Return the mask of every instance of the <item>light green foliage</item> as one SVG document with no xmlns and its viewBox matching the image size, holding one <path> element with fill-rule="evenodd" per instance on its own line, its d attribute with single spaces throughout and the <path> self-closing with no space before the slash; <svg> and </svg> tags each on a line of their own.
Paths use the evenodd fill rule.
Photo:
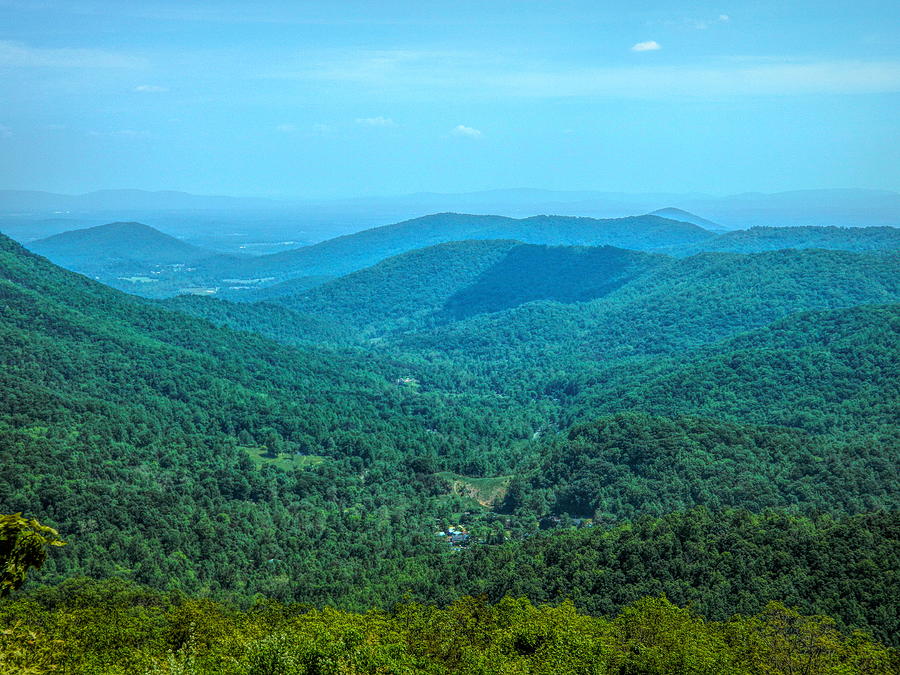
<svg viewBox="0 0 900 675">
<path fill-rule="evenodd" d="M 43 525 L 35 519 L 24 518 L 21 513 L 0 515 L 0 596 L 8 595 L 12 591 L 20 587 L 25 581 L 29 569 L 42 567 L 47 557 L 47 548 L 51 546 L 60 547 L 66 544 L 59 539 L 58 532 L 51 527 Z"/>
<path fill-rule="evenodd" d="M 594 674 L 766 673 L 770 675 L 803 673 L 884 674 L 899 666 L 898 655 L 859 633 L 847 637 L 823 617 L 806 617 L 775 603 L 756 616 L 737 616 L 724 621 L 707 621 L 661 597 L 644 597 L 610 618 L 582 615 L 572 603 L 536 606 L 524 599 L 507 597 L 492 605 L 479 598 L 461 597 L 445 608 L 411 603 L 399 605 L 389 612 L 371 611 L 363 614 L 266 602 L 240 613 L 217 604 L 152 593 L 115 583 L 61 588 L 37 601 L 0 604 L 0 622 L 24 621 L 19 630 L 31 630 L 39 642 L 58 645 L 48 662 L 66 673 L 163 673 L 170 674 L 277 675 L 391 673 L 445 673 L 573 675 Z M 42 655 L 27 654 L 19 660 L 23 668 L 49 664 Z"/>
</svg>

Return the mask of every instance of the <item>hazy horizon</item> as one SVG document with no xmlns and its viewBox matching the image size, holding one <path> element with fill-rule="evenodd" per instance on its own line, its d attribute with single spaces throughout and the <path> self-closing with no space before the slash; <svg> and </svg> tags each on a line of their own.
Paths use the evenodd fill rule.
<svg viewBox="0 0 900 675">
<path fill-rule="evenodd" d="M 274 195 L 211 192 L 201 193 L 175 188 L 150 189 L 139 187 L 101 187 L 79 191 L 61 191 L 38 188 L 11 188 L 0 186 L 0 193 L 42 193 L 67 197 L 82 197 L 106 193 L 139 193 L 154 195 L 170 193 L 195 197 L 269 201 L 274 203 L 333 202 L 363 200 L 400 199 L 424 196 L 447 197 L 459 197 L 496 194 L 543 194 L 566 196 L 619 196 L 627 198 L 666 197 L 681 198 L 710 199 L 739 198 L 745 196 L 771 196 L 801 193 L 831 192 L 836 193 L 863 193 L 900 194 L 900 189 L 843 186 L 798 188 L 787 190 L 745 190 L 738 192 L 716 192 L 705 190 L 675 192 L 659 190 L 636 191 L 593 189 L 570 190 L 525 186 L 497 187 L 465 191 L 425 190 L 414 192 L 363 194 L 345 194 L 328 196 Z"/>
</svg>

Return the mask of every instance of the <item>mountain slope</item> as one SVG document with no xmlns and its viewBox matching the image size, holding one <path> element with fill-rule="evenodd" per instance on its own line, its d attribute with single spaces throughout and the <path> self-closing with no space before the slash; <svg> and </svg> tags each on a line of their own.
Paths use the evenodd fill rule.
<svg viewBox="0 0 900 675">
<path fill-rule="evenodd" d="M 721 225 L 697 215 L 681 209 L 673 207 L 667 207 L 653 211 L 649 214 L 672 220 L 694 224 L 711 232 L 718 232 L 726 230 Z"/>
<path fill-rule="evenodd" d="M 227 326 L 235 330 L 257 333 L 267 338 L 290 345 L 327 344 L 348 344 L 358 341 L 357 333 L 349 326 L 335 321 L 299 313 L 278 305 L 264 302 L 250 303 L 233 303 L 216 298 L 193 295 L 181 295 L 160 301 L 162 306 L 177 312 L 204 319 L 220 326 Z"/>
<path fill-rule="evenodd" d="M 673 259 L 602 298 L 579 305 L 533 303 L 494 314 L 479 316 L 402 339 L 406 347 L 444 352 L 464 359 L 512 363 L 546 362 L 545 348 L 552 343 L 555 360 L 573 358 L 594 360 L 678 351 L 719 340 L 767 324 L 797 311 L 847 307 L 869 303 L 892 303 L 900 299 L 900 253 L 869 254 L 814 250 L 788 250 L 745 255 L 718 253 L 704 254 L 685 259 Z"/>
<path fill-rule="evenodd" d="M 473 246 L 484 271 L 449 265 L 450 273 L 503 292 L 520 272 L 553 271 L 546 259 L 572 265 L 578 274 L 540 280 L 534 289 L 572 294 L 580 289 L 560 283 L 609 262 L 614 274 L 640 273 L 597 300 L 568 304 L 542 300 L 457 321 L 451 328 L 488 326 L 499 334 L 468 333 L 471 372 L 444 370 L 445 380 L 414 379 L 439 349 L 409 360 L 385 338 L 370 349 L 290 348 L 164 309 L 72 274 L 0 237 L 0 512 L 25 510 L 61 530 L 69 544 L 40 572 L 40 581 L 57 581 L 71 576 L 120 577 L 179 592 L 251 602 L 255 594 L 344 607 L 389 607 L 408 595 L 444 605 L 460 593 L 519 589 L 527 595 L 556 597 L 564 552 L 534 530 L 570 495 L 611 521 L 664 508 L 722 504 L 796 511 L 896 507 L 896 430 L 882 423 L 896 401 L 896 308 L 866 307 L 792 318 L 716 345 L 709 342 L 802 305 L 850 303 L 895 292 L 895 258 L 808 250 L 749 256 L 713 254 L 682 261 L 615 249 L 557 250 L 498 241 L 454 244 L 462 263 Z M 767 547 L 749 575 L 760 597 L 807 597 L 810 608 L 828 607 L 836 588 L 822 586 L 817 555 L 787 581 L 783 572 L 793 537 L 778 537 L 777 551 L 749 515 L 710 516 L 722 527 L 694 537 L 710 518 L 673 515 L 674 529 L 643 544 L 628 538 L 631 525 L 591 541 L 590 549 L 615 539 L 614 563 L 605 550 L 590 560 L 606 562 L 571 578 L 572 591 L 595 608 L 628 594 L 677 590 L 715 614 L 750 605 L 754 599 L 723 597 L 724 584 L 707 571 L 731 568 L 721 551 L 753 537 Z M 896 585 L 880 526 L 860 524 L 862 545 L 834 566 L 842 574 L 861 570 L 838 596 L 848 600 L 834 611 L 851 625 L 895 628 L 889 596 Z M 241 327 L 245 309 L 278 328 L 307 320 L 259 307 L 239 308 L 201 298 L 168 303 Z M 508 514 L 477 507 L 447 484 L 445 473 L 509 486 Z M 433 532 L 461 522 L 473 533 L 469 552 L 455 551 Z M 513 349 L 497 361 L 479 357 L 479 347 L 507 338 L 504 322 L 514 322 Z M 567 463 L 541 483 L 531 474 L 549 455 Z M 438 262 L 432 249 L 399 258 L 405 264 L 423 254 L 423 279 Z M 516 362 L 520 343 L 558 336 L 535 346 L 534 358 Z M 620 313 L 618 324 L 597 322 L 611 301 Z M 772 429 L 759 415 L 783 419 L 796 430 Z M 774 528 L 809 531 L 809 523 L 781 520 Z M 566 320 L 538 326 L 518 321 L 528 316 Z M 508 561 L 537 550 L 528 566 L 509 567 Z M 652 345 L 647 326 L 661 327 L 662 345 Z M 493 387 L 498 372 L 516 382 L 511 388 Z M 511 251 L 525 256 L 509 269 L 501 267 Z M 437 290 L 454 297 L 458 280 Z M 565 426 L 576 420 L 587 424 L 567 434 Z M 854 557 L 882 556 L 854 567 Z M 668 560 L 661 580 L 655 558 Z"/>
<path fill-rule="evenodd" d="M 687 256 L 702 252 L 722 252 L 751 253 L 774 250 L 815 248 L 863 252 L 868 251 L 900 251 L 900 227 L 826 227 L 804 226 L 799 227 L 755 227 L 745 230 L 735 230 L 702 242 L 668 247 L 663 251 L 674 255 Z"/>
<path fill-rule="evenodd" d="M 703 240 L 711 236 L 710 232 L 691 224 L 669 220 L 655 216 L 641 216 L 608 220 L 558 216 L 537 216 L 521 219 L 492 216 L 446 213 L 427 216 L 332 239 L 312 246 L 260 257 L 243 262 L 242 274 L 253 276 L 274 276 L 282 280 L 294 276 L 341 275 L 363 268 L 397 254 L 442 243 L 472 239 L 506 239 L 535 244 L 600 246 L 605 245 L 642 250 Z"/>
<path fill-rule="evenodd" d="M 886 448 L 890 457 L 900 447 L 895 422 L 900 403 L 900 303 L 798 313 L 784 318 L 772 324 L 686 354 L 612 366 L 592 383 L 588 380 L 571 409 L 572 419 L 583 419 L 601 413 L 611 413 L 624 409 L 645 411 L 654 414 L 698 414 L 717 419 L 729 419 L 760 424 L 773 424 L 838 435 L 878 431 L 868 445 Z"/>
<path fill-rule="evenodd" d="M 199 291 L 222 282 L 216 276 L 210 277 L 203 272 L 202 268 L 225 269 L 238 259 L 188 244 L 146 225 L 135 222 L 119 222 L 83 229 L 69 231 L 29 243 L 28 248 L 61 266 L 97 279 L 110 286 L 148 297 L 164 297 L 195 289 Z"/>
<path fill-rule="evenodd" d="M 226 407 L 227 418 L 205 417 L 210 429 L 256 427 L 264 419 L 283 414 L 281 434 L 288 444 L 293 433 L 307 444 L 317 437 L 326 446 L 327 424 L 315 421 L 322 413 L 339 427 L 351 429 L 346 415 L 374 413 L 367 390 L 377 391 L 387 406 L 401 404 L 406 395 L 393 386 L 394 366 L 365 355 L 316 348 L 290 349 L 252 335 L 215 327 L 211 323 L 169 311 L 153 303 L 134 298 L 57 267 L 0 235 L 0 280 L 5 311 L 0 319 L 11 349 L 5 352 L 5 382 L 18 382 L 26 390 L 48 389 L 48 394 L 66 404 L 66 396 L 80 392 L 108 403 L 170 406 L 187 412 L 205 401 L 217 400 Z M 339 415 L 328 405 L 319 403 L 310 395 L 324 390 L 345 411 Z M 365 436 L 376 443 L 377 428 L 389 428 L 373 421 Z M 51 361 L 51 347 L 67 357 L 57 363 Z M 422 447 L 433 445 L 422 426 Z M 64 390 L 54 388 L 62 381 L 68 382 Z M 404 421 L 402 435 L 411 434 Z M 404 415 L 389 418 L 398 422 Z M 420 424 L 409 418 L 414 427 Z"/>
<path fill-rule="evenodd" d="M 458 290 L 470 284 L 492 266 L 496 264 L 520 244 L 510 241 L 466 241 L 438 245 L 392 257 L 369 268 L 355 272 L 298 295 L 279 298 L 276 302 L 297 311 L 336 319 L 359 327 L 381 332 L 394 328 L 403 329 L 429 324 L 429 318 Z"/>
<path fill-rule="evenodd" d="M 891 453 L 887 446 L 864 442 L 836 443 L 796 430 L 716 421 L 693 417 L 664 418 L 632 413 L 621 413 L 576 426 L 541 457 L 538 466 L 510 487 L 505 508 L 514 510 L 535 499 L 532 491 L 548 489 L 551 513 L 611 520 L 662 515 L 697 505 L 715 508 L 744 506 L 756 511 L 799 504 L 811 512 L 836 508 L 856 513 L 896 507 L 900 479 L 889 470 Z M 878 468 L 880 489 L 873 493 L 866 485 L 872 475 L 862 476 L 857 464 L 863 457 Z M 851 501 L 838 506 L 831 497 L 840 494 Z"/>
<path fill-rule="evenodd" d="M 395 256 L 364 270 L 350 274 L 301 294 L 279 298 L 275 301 L 300 312 L 336 319 L 375 333 L 417 329 L 486 312 L 494 312 L 536 300 L 554 300 L 560 302 L 579 302 L 603 296 L 667 260 L 662 256 L 607 247 L 553 247 L 522 244 L 510 241 L 471 240 L 439 245 Z"/>
<path fill-rule="evenodd" d="M 213 252 L 188 244 L 146 225 L 135 222 L 117 222 L 99 226 L 66 232 L 32 242 L 28 245 L 29 249 L 48 258 L 59 265 L 87 271 L 98 270 L 117 263 L 185 264 L 218 255 Z"/>
<path fill-rule="evenodd" d="M 242 595 L 265 591 L 288 597 L 297 582 L 308 598 L 327 597 L 346 585 L 345 573 L 372 577 L 355 592 L 372 603 L 387 583 L 386 572 L 412 563 L 409 534 L 434 525 L 422 522 L 422 499 L 413 499 L 423 484 L 409 476 L 404 462 L 414 455 L 446 470 L 465 471 L 473 457 L 507 471 L 533 427 L 520 413 L 486 399 L 446 397 L 396 385 L 403 366 L 354 352 L 284 346 L 160 308 L 63 270 L 0 236 L 0 512 L 26 511 L 64 531 L 69 544 L 43 573 L 46 581 L 74 575 L 124 575 L 144 583 Z M 280 569 L 265 565 L 272 558 L 286 560 L 298 581 L 279 587 Z M 373 567 L 369 547 L 375 530 L 391 559 Z M 395 526 L 385 530 L 379 525 L 390 512 Z M 371 510 L 346 510 L 350 504 L 371 504 Z M 419 554 L 438 549 L 428 539 Z M 293 470 L 277 470 L 275 457 Z"/>
</svg>

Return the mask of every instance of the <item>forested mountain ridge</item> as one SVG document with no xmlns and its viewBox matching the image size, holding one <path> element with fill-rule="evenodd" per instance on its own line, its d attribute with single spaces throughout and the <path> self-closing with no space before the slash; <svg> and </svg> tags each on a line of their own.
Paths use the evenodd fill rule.
<svg viewBox="0 0 900 675">
<path fill-rule="evenodd" d="M 485 240 L 447 243 L 394 256 L 371 267 L 349 274 L 305 292 L 278 298 L 275 303 L 300 312 L 332 318 L 349 323 L 357 327 L 379 330 L 427 325 L 429 318 L 459 289 L 468 286 L 518 246 L 518 242 Z"/>
<path fill-rule="evenodd" d="M 395 255 L 444 243 L 468 240 L 511 240 L 530 244 L 596 246 L 606 245 L 639 250 L 649 250 L 657 247 L 697 242 L 713 235 L 709 232 L 691 224 L 648 215 L 614 219 L 600 219 L 565 216 L 536 216 L 520 219 L 499 216 L 441 213 L 365 230 L 305 247 L 238 262 L 228 273 L 233 276 L 254 277 L 274 277 L 277 281 L 306 276 L 341 276 L 373 265 Z"/>
<path fill-rule="evenodd" d="M 189 244 L 141 223 L 133 222 L 115 222 L 104 225 L 61 233 L 29 243 L 28 248 L 62 266 L 78 269 L 89 265 L 91 271 L 97 268 L 138 262 L 153 261 L 159 264 L 187 264 L 221 255 L 214 252 Z"/>
<path fill-rule="evenodd" d="M 190 409 L 206 398 L 226 405 L 219 418 L 203 415 L 213 431 L 237 430 L 255 416 L 281 417 L 275 425 L 288 443 L 289 429 L 278 429 L 289 416 L 295 432 L 306 425 L 306 433 L 313 433 L 318 414 L 285 414 L 288 407 L 302 406 L 320 411 L 345 430 L 359 425 L 345 414 L 354 409 L 362 412 L 378 399 L 401 415 L 379 416 L 382 422 L 366 421 L 366 437 L 383 424 L 399 420 L 404 414 L 392 406 L 405 399 L 413 401 L 421 416 L 426 398 L 393 385 L 397 364 L 372 360 L 372 356 L 312 347 L 292 350 L 253 335 L 217 328 L 203 320 L 190 318 L 116 291 L 55 266 L 5 238 L 0 238 L 0 271 L 3 289 L 5 336 L 18 350 L 4 352 L 8 362 L 5 377 L 15 379 L 28 373 L 30 388 L 65 380 L 68 386 L 53 395 L 62 397 L 79 391 L 116 404 L 126 404 L 135 393 L 157 403 Z M 332 404 L 340 401 L 341 413 L 309 396 L 310 392 L 327 392 Z M 41 350 L 54 346 L 66 360 L 41 362 L 53 352 Z M 425 438 L 422 448 L 433 444 Z M 260 443 L 262 436 L 250 434 Z"/>
<path fill-rule="evenodd" d="M 431 215 L 338 237 L 305 247 L 261 256 L 225 256 L 187 245 L 149 227 L 135 223 L 118 223 L 64 233 L 28 245 L 59 263 L 125 290 L 150 297 L 162 297 L 199 290 L 209 293 L 221 292 L 231 298 L 243 299 L 240 290 L 246 290 L 248 300 L 264 300 L 280 294 L 276 289 L 270 297 L 264 289 L 276 283 L 306 277 L 336 277 L 368 267 L 392 256 L 433 245 L 463 240 L 515 240 L 526 243 L 554 245 L 607 245 L 640 250 L 697 242 L 712 234 L 694 225 L 649 215 L 614 219 L 599 219 L 562 216 L 537 216 L 521 219 L 493 216 L 445 213 Z M 190 268 L 166 268 L 174 263 L 190 263 Z M 134 244 L 130 248 L 127 233 L 133 230 Z M 146 246 L 149 240 L 158 240 L 156 246 Z"/>
<path fill-rule="evenodd" d="M 434 342 L 453 346 L 439 326 L 482 315 L 483 321 L 503 323 L 502 331 L 494 334 L 499 349 L 511 349 L 520 341 L 527 348 L 540 349 L 543 343 L 554 342 L 565 348 L 581 341 L 595 349 L 623 347 L 630 353 L 664 351 L 718 339 L 800 310 L 894 301 L 900 291 L 897 281 L 898 253 L 886 252 L 864 254 L 816 249 L 773 251 L 756 254 L 702 254 L 684 259 L 607 247 L 554 247 L 485 241 L 467 241 L 435 246 L 392 257 L 374 266 L 295 294 L 284 294 L 272 301 L 294 310 L 351 324 L 371 335 L 414 331 L 411 341 L 421 341 L 424 349 L 430 338 L 425 329 L 436 328 Z M 463 337 L 483 333 L 477 323 L 448 328 Z M 545 301 L 573 305 L 557 308 Z M 544 305 L 517 307 L 544 300 Z"/>
<path fill-rule="evenodd" d="M 207 275 L 206 269 L 225 269 L 239 259 L 235 256 L 226 255 L 189 244 L 149 226 L 136 222 L 116 222 L 89 228 L 69 231 L 28 243 L 27 248 L 63 267 L 89 276 L 115 288 L 149 297 L 164 297 L 184 292 L 193 287 L 209 283 L 221 283 L 216 275 Z"/>
<path fill-rule="evenodd" d="M 278 298 L 277 303 L 301 312 L 337 319 L 374 332 L 408 331 L 457 320 L 471 315 L 494 312 L 532 301 L 580 302 L 603 296 L 666 262 L 663 256 L 607 247 L 554 247 L 522 244 L 510 241 L 471 240 L 439 245 L 400 255 L 300 294 Z"/>
<path fill-rule="evenodd" d="M 696 216 L 670 209 L 671 219 L 652 214 L 613 219 L 600 219 L 566 216 L 533 216 L 521 219 L 452 213 L 440 213 L 361 231 L 295 249 L 258 256 L 226 255 L 192 246 L 139 223 L 117 223 L 66 232 L 27 245 L 58 263 L 121 289 L 147 297 L 160 298 L 187 293 L 214 295 L 238 301 L 265 301 L 289 297 L 327 281 L 367 268 L 396 255 L 454 241 L 509 240 L 544 246 L 609 246 L 641 251 L 653 251 L 682 257 L 712 250 L 748 253 L 789 248 L 819 248 L 860 251 L 891 251 L 900 248 L 900 229 L 889 227 L 846 228 L 830 227 L 759 227 L 720 234 L 692 223 L 708 222 Z"/>
<path fill-rule="evenodd" d="M 796 249 L 815 248 L 863 252 L 868 251 L 900 251 L 900 228 L 887 226 L 875 227 L 798 226 L 794 227 L 769 227 L 757 226 L 744 230 L 735 230 L 701 242 L 661 248 L 661 252 L 682 256 L 691 255 L 702 252 L 720 252 L 750 253 L 791 248 Z"/>
<path fill-rule="evenodd" d="M 404 487 L 392 482 L 411 456 L 427 457 L 436 469 L 465 471 L 473 453 L 504 471 L 540 421 L 488 399 L 443 397 L 396 385 L 403 367 L 364 356 L 309 348 L 300 351 L 158 308 L 51 265 L 7 239 L 0 239 L 0 338 L 2 342 L 0 445 L 3 466 L 0 511 L 36 513 L 58 526 L 72 543 L 44 572 L 52 580 L 79 570 L 103 577 L 121 569 L 137 580 L 164 586 L 169 578 L 186 588 L 238 594 L 262 591 L 284 594 L 271 585 L 278 573 L 263 566 L 266 559 L 282 556 L 308 570 L 290 583 L 329 589 L 344 574 L 379 574 L 368 566 L 368 547 L 357 551 L 355 564 L 346 559 L 342 572 L 322 574 L 334 560 L 324 552 L 301 566 L 302 552 L 323 540 L 361 543 L 390 513 L 401 522 L 422 517 L 410 508 L 419 482 Z M 319 472 L 280 473 L 263 454 L 297 458 L 297 467 L 323 465 Z M 410 550 L 408 530 L 394 527 L 381 534 L 398 555 Z M 353 591 L 373 601 L 381 592 L 374 581 Z M 316 525 L 296 523 L 298 508 Z M 420 537 L 427 522 L 408 528 Z M 276 531 L 290 531 L 288 540 L 273 537 Z M 423 553 L 438 546 L 425 538 Z"/>
<path fill-rule="evenodd" d="M 900 299 L 900 253 L 867 254 L 813 249 L 804 251 L 788 250 L 750 254 L 708 253 L 684 259 L 672 259 L 601 298 L 589 302 L 566 305 L 548 302 L 532 303 L 491 314 L 482 314 L 465 320 L 402 337 L 400 344 L 406 348 L 441 352 L 487 363 L 535 363 L 546 360 L 545 345 L 554 344 L 553 359 L 583 358 L 592 360 L 671 352 L 712 342 L 761 326 L 798 311 L 894 302 Z"/>
</svg>

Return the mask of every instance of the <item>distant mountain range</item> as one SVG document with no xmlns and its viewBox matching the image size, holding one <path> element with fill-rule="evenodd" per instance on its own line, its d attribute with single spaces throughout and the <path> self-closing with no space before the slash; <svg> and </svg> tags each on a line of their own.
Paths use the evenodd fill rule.
<svg viewBox="0 0 900 675">
<path fill-rule="evenodd" d="M 616 219 L 600 219 L 564 216 L 539 216 L 517 219 L 502 216 L 447 213 L 435 214 L 338 237 L 316 244 L 267 255 L 227 255 L 196 246 L 137 222 L 117 223 L 70 231 L 32 242 L 27 247 L 59 264 L 124 290 L 149 297 L 162 298 L 184 293 L 200 293 L 230 299 L 252 301 L 284 299 L 286 303 L 327 281 L 366 268 L 397 255 L 453 241 L 500 241 L 549 246 L 609 246 L 636 251 L 657 252 L 682 257 L 710 251 L 749 253 L 790 248 L 817 248 L 854 251 L 890 251 L 900 249 L 900 228 L 884 227 L 856 228 L 818 227 L 769 228 L 760 227 L 717 234 L 695 223 L 716 224 L 689 212 L 671 208 L 662 210 L 673 218 L 650 215 Z"/>
<path fill-rule="evenodd" d="M 651 193 L 635 194 L 593 191 L 559 191 L 528 189 L 511 189 L 452 194 L 422 193 L 398 196 L 316 200 L 269 199 L 195 195 L 175 191 L 103 190 L 77 196 L 35 191 L 0 190 L 0 229 L 25 242 L 65 230 L 115 221 L 141 220 L 193 240 L 214 241 L 214 247 L 232 251 L 232 234 L 243 233 L 255 240 L 267 237 L 276 242 L 288 238 L 314 242 L 360 230 L 410 219 L 428 213 L 488 213 L 520 218 L 539 213 L 600 218 L 619 218 L 647 212 L 685 221 L 682 211 L 703 214 L 702 222 L 695 215 L 685 220 L 709 229 L 740 229 L 756 226 L 900 226 L 900 193 L 883 190 L 845 189 L 803 190 L 775 193 L 748 193 L 725 196 L 702 194 Z"/>
<path fill-rule="evenodd" d="M 248 299 L 266 299 L 266 294 L 256 290 L 280 282 L 312 277 L 326 279 L 363 269 L 392 256 L 441 243 L 464 240 L 512 240 L 531 244 L 610 246 L 640 250 L 700 243 L 714 234 L 693 224 L 650 215 L 617 219 L 599 219 L 558 216 L 536 216 L 524 219 L 490 216 L 444 213 L 371 229 L 276 254 L 257 256 L 226 256 L 192 246 L 141 224 L 117 223 L 57 235 L 30 243 L 29 248 L 60 264 L 120 288 L 151 297 L 165 297 L 183 292 L 216 293 L 239 299 L 242 291 L 248 291 Z M 284 295 L 282 288 L 275 288 L 273 295 Z"/>
<path fill-rule="evenodd" d="M 487 240 L 506 239 L 535 244 L 558 245 L 612 246 L 640 250 L 698 242 L 710 238 L 712 233 L 693 224 L 649 215 L 615 219 L 600 219 L 564 216 L 534 216 L 522 219 L 515 219 L 502 216 L 441 213 L 363 231 L 330 240 L 311 246 L 266 256 L 264 261 L 259 258 L 243 261 L 247 270 L 266 269 L 269 275 L 286 278 L 311 275 L 338 275 L 366 267 L 393 255 L 445 242 L 476 239 Z"/>
</svg>

